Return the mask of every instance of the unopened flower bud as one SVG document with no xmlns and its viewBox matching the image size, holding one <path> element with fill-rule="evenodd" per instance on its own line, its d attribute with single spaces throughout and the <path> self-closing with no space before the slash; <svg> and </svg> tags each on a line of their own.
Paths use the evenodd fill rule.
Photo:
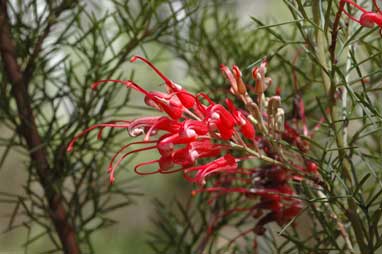
<svg viewBox="0 0 382 254">
<path fill-rule="evenodd" d="M 272 85 L 272 79 L 270 77 L 266 77 L 264 82 L 265 84 L 265 90 Z"/>
<path fill-rule="evenodd" d="M 255 93 L 259 96 L 270 86 L 272 82 L 270 78 L 266 78 L 265 75 L 267 70 L 266 67 L 267 63 L 265 59 L 261 64 L 260 67 L 254 67 L 252 71 L 252 75 L 255 81 Z"/>
<path fill-rule="evenodd" d="M 277 111 L 281 104 L 281 100 L 280 96 L 273 96 L 270 98 L 269 99 L 267 107 L 267 112 L 268 116 L 275 116 L 277 113 Z"/>
<path fill-rule="evenodd" d="M 241 95 L 244 95 L 247 91 L 246 86 L 243 81 L 242 78 L 242 74 L 239 68 L 235 65 L 233 67 L 233 73 L 235 77 L 236 81 L 237 89 L 237 93 Z"/>
<path fill-rule="evenodd" d="M 282 108 L 278 108 L 277 111 L 275 119 L 276 121 L 276 125 L 275 127 L 277 131 L 282 132 L 284 131 L 284 127 L 285 115 L 284 110 Z"/>
<path fill-rule="evenodd" d="M 231 85 L 230 91 L 235 95 L 237 95 L 239 94 L 238 89 L 237 81 L 236 77 L 237 73 L 235 71 L 235 77 L 232 73 L 230 69 L 226 66 L 222 64 L 220 66 L 221 71 L 225 74 L 227 79 L 228 79 Z M 240 74 L 241 76 L 241 73 Z"/>
</svg>

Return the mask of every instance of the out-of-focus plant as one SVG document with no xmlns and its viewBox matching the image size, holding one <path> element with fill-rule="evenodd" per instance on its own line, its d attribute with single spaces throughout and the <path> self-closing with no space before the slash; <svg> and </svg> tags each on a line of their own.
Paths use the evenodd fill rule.
<svg viewBox="0 0 382 254">
<path fill-rule="evenodd" d="M 28 155 L 24 167 L 16 170 L 27 170 L 27 180 L 23 185 L 24 191 L 18 196 L 0 188 L 0 200 L 14 206 L 7 230 L 11 231 L 20 227 L 26 227 L 28 234 L 24 245 L 26 249 L 37 240 L 43 239 L 45 243 L 50 242 L 43 251 L 62 251 L 66 253 L 94 252 L 91 241 L 92 233 L 115 223 L 109 213 L 130 204 L 134 192 L 129 186 L 129 182 L 120 182 L 111 188 L 105 182 L 102 167 L 104 159 L 118 145 L 117 132 L 105 133 L 102 144 L 91 141 L 80 143 L 81 151 L 70 157 L 65 153 L 67 144 L 73 135 L 93 122 L 123 113 L 122 108 L 129 101 L 129 93 L 118 96 L 120 89 L 116 87 L 101 92 L 102 101 L 89 93 L 88 84 L 105 77 L 126 78 L 133 74 L 125 71 L 124 64 L 134 50 L 144 50 L 147 43 L 156 42 L 161 36 L 166 36 L 174 25 L 189 15 L 191 1 L 181 3 L 175 12 L 170 11 L 174 2 L 168 1 L 93 1 L 71 0 L 39 1 L 35 0 L 19 1 L 1 0 L 0 5 L 0 80 L 1 85 L 0 100 L 0 126 L 13 134 L 1 137 L 2 154 L 0 160 L 0 168 L 11 152 Z M 183 18 L 179 18 L 178 12 L 182 12 Z"/>
</svg>

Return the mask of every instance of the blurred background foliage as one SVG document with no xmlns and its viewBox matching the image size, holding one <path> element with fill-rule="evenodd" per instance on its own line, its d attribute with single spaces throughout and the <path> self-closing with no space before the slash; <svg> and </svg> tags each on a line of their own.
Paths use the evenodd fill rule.
<svg viewBox="0 0 382 254">
<path fill-rule="evenodd" d="M 226 97 L 228 85 L 219 69 L 220 64 L 239 65 L 247 82 L 251 84 L 251 68 L 266 58 L 269 62 L 269 72 L 274 82 L 268 93 L 273 94 L 277 86 L 281 88 L 284 106 L 288 117 L 293 115 L 293 101 L 298 94 L 304 97 L 310 127 L 317 123 L 332 99 L 325 90 L 325 84 L 346 91 L 346 107 L 337 109 L 340 118 L 327 120 L 315 138 L 311 159 L 319 163 L 327 198 L 320 197 L 304 185 L 300 186 L 310 206 L 317 235 L 301 240 L 299 233 L 286 231 L 283 239 L 268 233 L 261 245 L 264 253 L 295 253 L 308 251 L 300 242 L 316 241 L 316 248 L 330 248 L 343 250 L 343 240 L 336 242 L 340 235 L 335 219 L 327 215 L 338 214 L 342 221 L 352 220 L 347 206 L 341 202 L 351 196 L 350 207 L 360 212 L 359 219 L 366 223 L 362 227 L 373 251 L 378 249 L 382 242 L 378 223 L 381 216 L 382 184 L 380 177 L 382 145 L 381 118 L 380 89 L 381 40 L 376 29 L 362 29 L 355 24 L 342 21 L 335 50 L 330 52 L 331 30 L 339 1 L 268 1 L 264 0 L 214 1 L 179 0 L 167 1 L 135 1 L 109 0 L 101 1 L 67 0 L 44 1 L 36 0 L 8 1 L 8 13 L 19 64 L 25 74 L 31 103 L 40 135 L 49 161 L 52 185 L 62 197 L 71 223 L 76 226 L 83 253 L 194 253 L 203 248 L 214 254 L 225 241 L 212 241 L 219 247 L 204 247 L 205 223 L 212 210 L 206 205 L 208 197 L 201 195 L 196 198 L 190 197 L 191 186 L 187 185 L 180 176 L 153 175 L 143 178 L 135 176 L 130 167 L 143 158 L 156 156 L 150 153 L 141 154 L 130 159 L 119 169 L 115 186 L 109 186 L 106 171 L 108 160 L 121 146 L 129 141 L 123 132 L 105 131 L 102 141 L 97 141 L 96 132 L 79 141 L 71 154 L 65 153 L 67 144 L 75 134 L 93 124 L 118 119 L 129 119 L 146 112 L 142 99 L 119 85 L 93 92 L 89 84 L 101 79 L 133 79 L 147 89 L 161 86 L 162 81 L 143 64 L 131 64 L 127 60 L 136 53 L 148 58 L 173 80 L 194 91 L 204 91 L 218 101 Z M 1 91 L 0 98 L 0 215 L 0 251 L 20 252 L 27 248 L 31 253 L 60 250 L 60 244 L 47 212 L 47 205 L 34 162 L 30 162 L 20 125 L 9 79 L 3 70 L 0 74 Z M 350 164 L 352 180 L 348 181 L 340 175 L 345 157 Z M 240 242 L 235 253 L 251 253 L 252 241 Z M 336 143 L 336 136 L 345 130 L 349 132 L 349 140 L 346 144 Z M 232 229 L 224 229 L 223 235 L 234 236 Z M 246 224 L 247 219 L 233 223 L 238 227 Z M 330 61 L 332 53 L 336 56 L 335 61 Z M 4 69 L 5 62 L 0 62 L 0 68 Z M 315 11 L 315 2 L 321 3 Z"/>
</svg>

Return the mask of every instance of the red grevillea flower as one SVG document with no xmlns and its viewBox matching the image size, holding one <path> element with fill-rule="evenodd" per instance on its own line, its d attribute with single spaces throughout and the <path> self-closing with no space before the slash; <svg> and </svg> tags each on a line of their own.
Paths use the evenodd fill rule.
<svg viewBox="0 0 382 254">
<path fill-rule="evenodd" d="M 224 171 L 233 171 L 238 167 L 235 159 L 229 152 L 231 148 L 228 141 L 243 136 L 250 139 L 254 139 L 255 133 L 254 128 L 247 118 L 244 111 L 239 111 L 233 106 L 232 102 L 228 101 L 229 111 L 222 105 L 215 103 L 205 94 L 193 94 L 169 79 L 145 58 L 134 56 L 131 61 L 141 60 L 156 72 L 162 78 L 166 85 L 166 92 L 154 91 L 148 91 L 132 81 L 114 80 L 102 80 L 92 84 L 92 89 L 97 89 L 101 85 L 115 83 L 121 84 L 144 95 L 145 104 L 166 114 L 162 116 L 151 116 L 130 120 L 123 120 L 94 125 L 73 138 L 68 147 L 68 151 L 72 150 L 75 143 L 78 139 L 94 129 L 99 129 L 98 137 L 101 138 L 103 128 L 116 128 L 127 129 L 130 136 L 134 137 L 144 135 L 143 141 L 129 143 L 121 148 L 112 158 L 109 164 L 108 171 L 110 175 L 110 183 L 115 181 L 115 171 L 125 158 L 135 153 L 139 153 L 150 150 L 157 150 L 160 158 L 140 163 L 134 166 L 135 173 L 142 175 L 158 173 L 162 174 L 183 171 L 188 181 L 204 184 L 206 176 Z M 142 171 L 142 167 L 154 164 L 159 168 L 151 172 Z M 211 161 L 203 165 L 198 165 L 198 159 L 210 157 Z M 207 105 L 202 103 L 202 99 L 207 100 Z M 152 140 L 153 135 L 158 138 Z M 218 144 L 219 140 L 224 142 Z"/>
<path fill-rule="evenodd" d="M 134 56 L 130 62 L 143 61 L 165 82 L 166 91 L 148 91 L 132 81 L 114 80 L 101 80 L 92 85 L 92 89 L 98 89 L 101 85 L 112 84 L 119 84 L 143 94 L 145 104 L 161 112 L 160 116 L 145 116 L 135 119 L 110 121 L 92 126 L 75 136 L 68 146 L 68 151 L 72 150 L 76 142 L 91 131 L 98 129 L 98 139 L 102 139 L 102 133 L 105 128 L 126 129 L 131 137 L 143 137 L 138 141 L 130 142 L 120 148 L 111 159 L 108 168 L 111 183 L 115 182 L 115 171 L 124 160 L 131 155 L 152 150 L 157 151 L 157 158 L 134 165 L 134 170 L 138 175 L 163 174 L 181 172 L 188 182 L 197 184 L 199 189 L 192 191 L 193 195 L 203 192 L 211 193 L 213 197 L 210 203 L 224 195 L 238 195 L 250 206 L 243 208 L 236 207 L 216 215 L 216 218 L 227 216 L 235 212 L 246 212 L 258 220 L 252 231 L 258 234 L 264 234 L 264 225 L 273 221 L 283 226 L 299 213 L 302 206 L 293 187 L 293 181 L 301 181 L 305 174 L 317 174 L 318 167 L 314 162 L 303 159 L 295 165 L 296 171 L 292 171 L 278 163 L 269 164 L 269 160 L 280 162 L 280 156 L 269 139 L 270 134 L 272 139 L 279 138 L 298 148 L 301 153 L 306 153 L 310 148 L 301 136 L 308 135 L 302 98 L 298 101 L 295 119 L 285 124 L 276 122 L 283 118 L 278 107 L 281 97 L 273 97 L 268 102 L 269 111 L 259 112 L 265 108 L 263 92 L 271 85 L 271 79 L 265 76 L 267 62 L 263 61 L 259 67 L 255 67 L 252 73 L 255 80 L 255 87 L 247 90 L 247 85 L 243 82 L 241 72 L 237 66 L 233 66 L 232 70 L 221 64 L 221 69 L 230 83 L 232 93 L 246 104 L 255 104 L 247 94 L 252 91 L 257 97 L 260 106 L 253 112 L 237 108 L 231 99 L 226 98 L 225 105 L 214 102 L 208 95 L 203 93 L 193 94 L 169 79 L 145 58 Z M 268 164 L 256 167 L 244 168 L 245 160 L 262 157 L 267 156 Z M 232 150 L 240 148 L 245 154 L 241 157 L 235 157 Z M 254 123 L 261 124 L 261 133 L 257 137 Z M 144 170 L 149 165 L 157 167 L 152 171 Z M 302 120 L 303 132 L 299 131 L 298 125 Z"/>
</svg>

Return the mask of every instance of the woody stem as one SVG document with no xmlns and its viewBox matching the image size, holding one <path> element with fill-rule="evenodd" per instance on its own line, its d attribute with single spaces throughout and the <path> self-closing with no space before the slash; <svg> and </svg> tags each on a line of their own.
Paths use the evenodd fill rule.
<svg viewBox="0 0 382 254">
<path fill-rule="evenodd" d="M 34 112 L 31 103 L 30 95 L 28 93 L 28 83 L 32 74 L 32 62 L 27 71 L 22 71 L 17 59 L 16 48 L 16 44 L 12 37 L 11 27 L 7 10 L 7 0 L 2 0 L 0 3 L 0 51 L 6 77 L 9 83 L 12 87 L 12 91 L 16 104 L 20 123 L 18 127 L 20 136 L 26 141 L 28 149 L 30 153 L 30 159 L 36 168 L 40 183 L 44 190 L 44 194 L 48 204 L 49 212 L 49 216 L 54 225 L 56 231 L 61 243 L 64 253 L 69 253 L 73 254 L 80 253 L 79 245 L 77 241 L 74 227 L 70 222 L 70 218 L 65 206 L 62 195 L 54 184 L 54 176 L 50 167 L 48 159 L 48 155 L 38 129 L 34 116 Z M 38 44 L 36 50 L 31 57 L 36 57 L 40 47 Z M 45 34 L 42 39 L 46 37 Z"/>
</svg>

